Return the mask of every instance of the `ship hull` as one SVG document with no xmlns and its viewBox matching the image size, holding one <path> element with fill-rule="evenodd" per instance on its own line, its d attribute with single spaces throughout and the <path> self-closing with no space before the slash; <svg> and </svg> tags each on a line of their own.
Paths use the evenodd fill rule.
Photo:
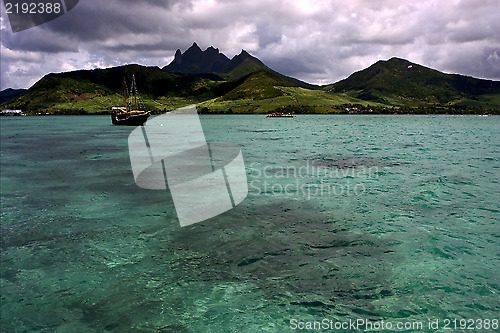
<svg viewBox="0 0 500 333">
<path fill-rule="evenodd" d="M 113 126 L 114 125 L 133 126 L 140 126 L 144 124 L 150 116 L 149 112 L 147 113 L 132 115 L 131 115 L 116 113 L 112 113 L 111 117 Z"/>
</svg>

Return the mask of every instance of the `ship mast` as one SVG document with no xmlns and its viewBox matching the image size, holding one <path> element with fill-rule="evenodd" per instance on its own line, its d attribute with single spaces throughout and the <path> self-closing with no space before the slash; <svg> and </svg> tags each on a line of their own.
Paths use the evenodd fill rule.
<svg viewBox="0 0 500 333">
<path fill-rule="evenodd" d="M 123 88 L 124 102 L 125 106 L 128 106 L 128 95 L 126 79 L 127 78 L 123 77 L 123 82 L 122 84 Z"/>
<path fill-rule="evenodd" d="M 134 99 L 135 106 L 135 110 L 138 110 L 137 97 L 137 92 L 135 79 L 135 75 L 133 75 L 132 78 L 133 82 L 132 83 L 133 87 Z"/>
</svg>

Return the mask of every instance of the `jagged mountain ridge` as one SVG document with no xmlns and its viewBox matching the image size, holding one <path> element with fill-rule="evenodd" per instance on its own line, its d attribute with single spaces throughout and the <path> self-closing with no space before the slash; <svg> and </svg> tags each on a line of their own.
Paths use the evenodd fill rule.
<svg viewBox="0 0 500 333">
<path fill-rule="evenodd" d="M 256 58 L 251 56 L 243 49 L 240 54 L 230 59 L 213 46 L 208 47 L 204 52 L 195 42 L 194 44 L 183 53 L 178 49 L 172 62 L 162 69 L 167 72 L 182 74 L 219 74 L 225 77 L 229 76 L 236 79 L 262 69 L 269 69 L 261 61 Z M 246 63 L 245 69 L 239 69 L 239 74 L 230 74 L 244 64 Z"/>
<path fill-rule="evenodd" d="M 204 51 L 203 52 L 195 42 L 193 45 L 183 53 L 178 49 L 175 54 L 174 60 L 162 69 L 168 72 L 183 74 L 198 74 L 222 72 L 224 68 L 231 60 L 223 54 L 219 52 L 219 50 L 211 46 Z"/>
<path fill-rule="evenodd" d="M 273 70 L 267 66 L 257 58 L 249 54 L 246 50 L 242 50 L 239 54 L 230 59 L 211 45 L 204 51 L 195 43 L 183 53 L 178 49 L 172 62 L 163 68 L 163 70 L 171 73 L 184 74 L 191 74 L 216 80 L 226 80 L 230 81 L 237 80 L 256 72 L 265 71 L 297 86 L 309 89 L 319 89 L 319 86 L 307 83 L 294 78 L 283 75 Z"/>
</svg>

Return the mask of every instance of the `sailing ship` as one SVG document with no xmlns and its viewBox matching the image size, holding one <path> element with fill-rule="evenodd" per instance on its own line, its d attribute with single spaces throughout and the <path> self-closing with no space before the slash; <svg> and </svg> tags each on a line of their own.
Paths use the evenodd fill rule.
<svg viewBox="0 0 500 333">
<path fill-rule="evenodd" d="M 127 91 L 126 79 L 124 77 L 123 83 L 125 103 L 126 107 L 112 107 L 111 117 L 113 125 L 139 126 L 144 124 L 147 120 L 150 115 L 150 112 L 145 110 L 145 109 L 141 102 L 137 92 L 137 88 L 135 78 L 135 74 L 132 77 L 132 83 L 130 91 Z"/>
</svg>

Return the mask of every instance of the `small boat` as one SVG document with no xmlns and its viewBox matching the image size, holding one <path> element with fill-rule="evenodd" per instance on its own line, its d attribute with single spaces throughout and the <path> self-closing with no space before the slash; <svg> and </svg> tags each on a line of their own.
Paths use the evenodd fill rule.
<svg viewBox="0 0 500 333">
<path fill-rule="evenodd" d="M 112 107 L 111 117 L 113 125 L 140 126 L 146 122 L 150 115 L 150 112 L 145 110 L 142 104 L 138 95 L 137 90 L 135 79 L 135 75 L 133 75 L 132 80 L 132 85 L 130 91 L 131 92 L 127 92 L 127 86 L 125 77 L 123 83 L 124 87 L 125 107 Z M 134 104 L 128 99 L 133 96 Z"/>
<path fill-rule="evenodd" d="M 292 113 L 273 112 L 273 113 L 268 114 L 267 117 L 279 117 L 292 118 L 294 117 Z"/>
</svg>

